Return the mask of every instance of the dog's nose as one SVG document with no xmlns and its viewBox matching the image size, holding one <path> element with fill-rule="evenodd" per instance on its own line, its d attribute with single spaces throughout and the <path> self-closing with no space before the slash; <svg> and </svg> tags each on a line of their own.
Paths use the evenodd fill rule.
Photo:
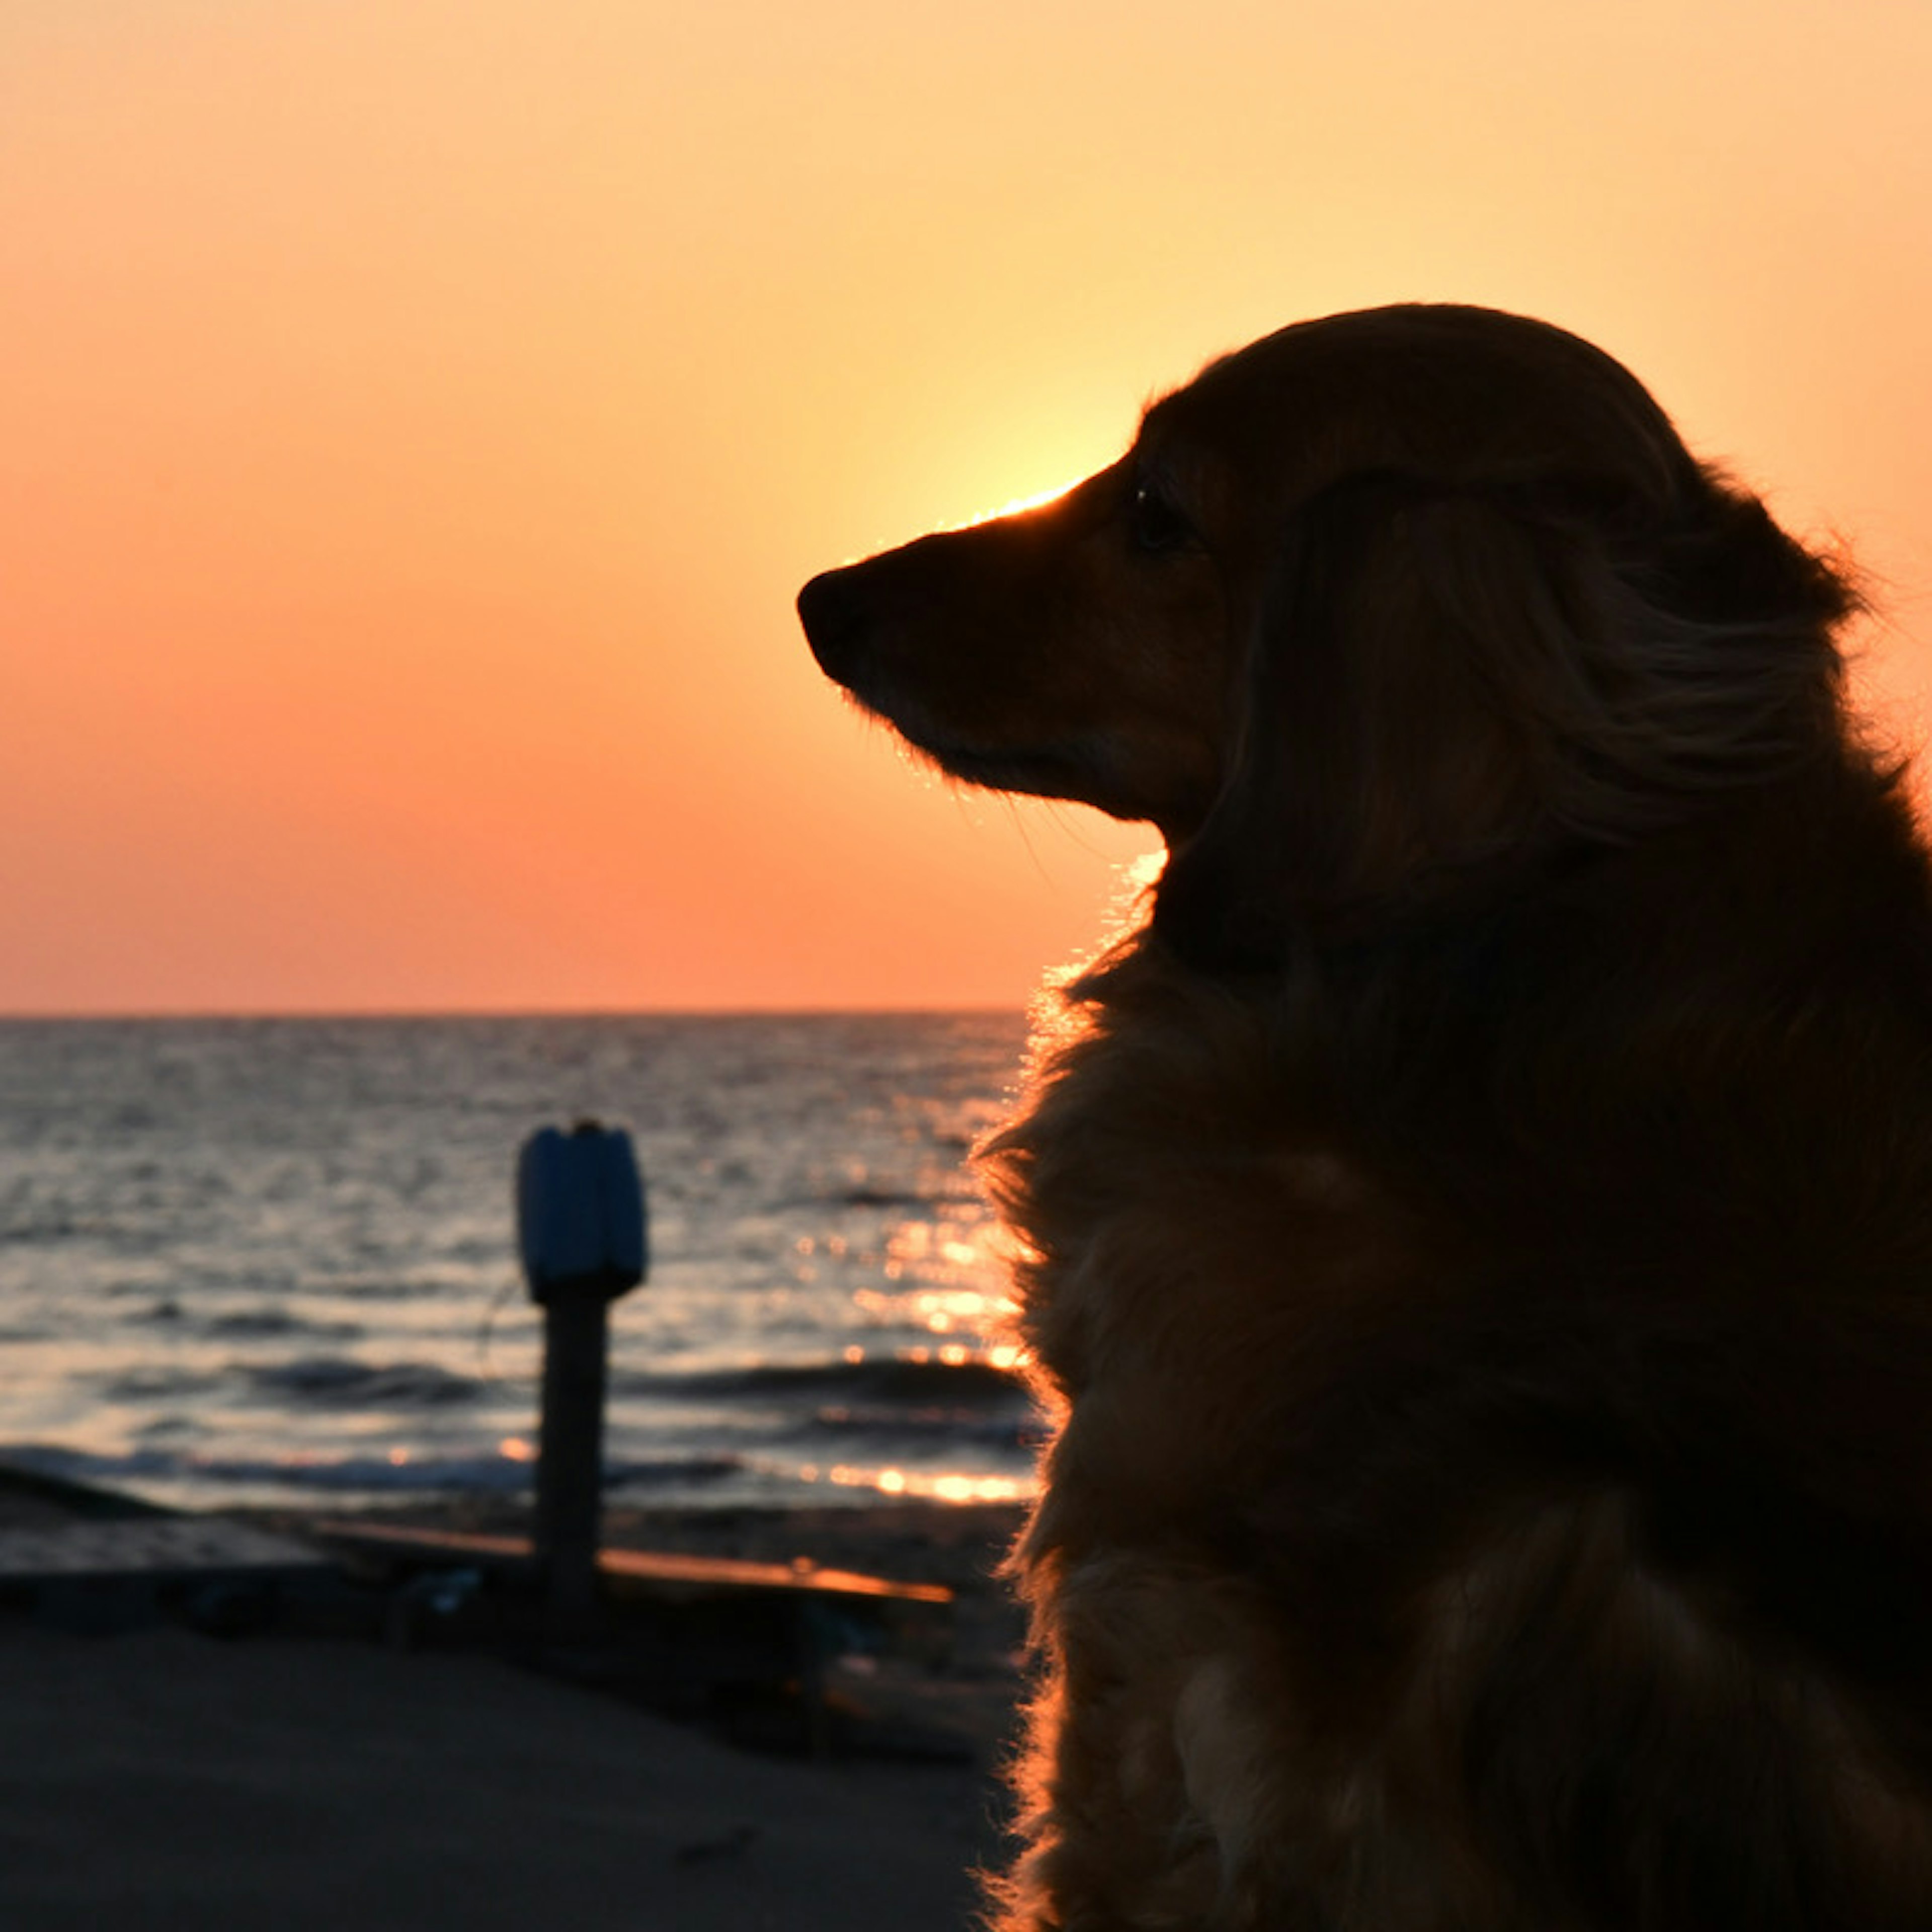
<svg viewBox="0 0 1932 1932">
<path fill-rule="evenodd" d="M 867 621 L 867 614 L 851 568 L 847 568 L 826 572 L 811 580 L 797 595 L 796 610 L 815 658 L 826 674 L 843 684 L 850 682 Z"/>
</svg>

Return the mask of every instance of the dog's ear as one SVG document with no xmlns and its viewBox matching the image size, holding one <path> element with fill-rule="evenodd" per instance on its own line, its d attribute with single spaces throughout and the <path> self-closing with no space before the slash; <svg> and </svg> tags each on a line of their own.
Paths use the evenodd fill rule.
<svg viewBox="0 0 1932 1932">
<path fill-rule="evenodd" d="M 1481 898 L 1562 843 L 1618 844 L 1682 817 L 1694 800 L 1839 749 L 1839 661 L 1830 630 L 1851 602 L 1838 578 L 1778 529 L 1757 503 L 1704 476 L 1666 515 L 1564 487 L 1442 488 L 1381 474 L 1352 479 L 1302 507 L 1251 621 L 1247 698 L 1220 799 L 1198 833 L 1173 853 L 1156 898 L 1156 929 L 1193 964 L 1235 969 L 1278 965 L 1298 939 L 1367 937 L 1399 920 Z"/>
<path fill-rule="evenodd" d="M 1374 922 L 1381 910 L 1448 872 L 1519 846 L 1535 821 L 1533 754 L 1496 688 L 1489 652 L 1469 649 L 1472 628 L 1544 629 L 1565 621 L 1552 590 L 1532 566 L 1519 533 L 1484 505 L 1427 494 L 1400 478 L 1376 476 L 1339 486 L 1302 508 L 1250 621 L 1247 690 L 1220 797 L 1198 834 L 1172 854 L 1156 898 L 1156 929 L 1192 963 L 1236 968 L 1277 964 L 1295 937 L 1343 932 Z"/>
</svg>

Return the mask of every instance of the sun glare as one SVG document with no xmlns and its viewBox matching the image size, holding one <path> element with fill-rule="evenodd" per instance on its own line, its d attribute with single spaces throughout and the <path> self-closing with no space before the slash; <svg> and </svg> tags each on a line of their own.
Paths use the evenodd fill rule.
<svg viewBox="0 0 1932 1932">
<path fill-rule="evenodd" d="M 1044 506 L 1066 495 L 1085 478 L 1078 474 L 1049 488 L 1033 494 L 1010 499 L 996 507 L 981 512 L 958 527 L 971 528 Z"/>
</svg>

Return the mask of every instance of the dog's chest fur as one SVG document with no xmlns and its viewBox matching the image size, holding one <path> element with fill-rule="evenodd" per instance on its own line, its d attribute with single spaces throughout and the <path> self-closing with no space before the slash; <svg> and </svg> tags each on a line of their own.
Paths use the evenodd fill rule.
<svg viewBox="0 0 1932 1932">
<path fill-rule="evenodd" d="M 1056 1428 L 1041 1500 L 1018 1559 L 1052 1679 L 1035 1736 L 1036 1804 L 1076 1790 L 1092 1830 L 1060 1828 L 1018 1885 L 1040 1882 L 1054 1895 L 1118 1898 L 1121 1927 L 1242 1926 L 1295 1890 L 1357 1889 L 1358 1877 L 1313 1867 L 1359 1864 L 1388 1834 L 1372 1823 L 1390 1801 L 1316 1686 L 1352 1665 L 1334 1647 L 1318 1582 L 1294 1572 L 1323 1535 L 1307 1504 L 1355 1426 L 1324 1398 L 1402 1327 L 1427 1245 L 1406 1211 L 1319 1121 L 1298 1086 L 1277 1012 L 1249 1009 L 1142 956 L 1108 974 L 1107 994 L 1073 1037 L 1046 1048 L 1030 1109 L 986 1151 L 988 1177 L 1019 1241 L 1022 1325 Z M 1376 1886 L 1406 1888 L 1414 1858 L 1382 1850 Z M 1272 1869 L 1288 1845 L 1309 1870 Z"/>
</svg>

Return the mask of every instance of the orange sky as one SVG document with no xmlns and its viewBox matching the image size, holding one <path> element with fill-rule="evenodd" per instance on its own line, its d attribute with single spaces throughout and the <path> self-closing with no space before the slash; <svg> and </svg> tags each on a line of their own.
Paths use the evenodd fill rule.
<svg viewBox="0 0 1932 1932">
<path fill-rule="evenodd" d="M 963 796 L 914 772 L 818 678 L 790 615 L 796 585 L 818 568 L 1097 467 L 1124 443 L 1140 402 L 1214 353 L 1297 316 L 1408 297 L 1472 300 L 1538 313 L 1599 340 L 1647 380 L 1700 452 L 1728 458 L 1799 529 L 1844 530 L 1888 588 L 1875 683 L 1909 725 L 1932 668 L 1932 8 L 1920 0 L 1352 4 L 926 0 L 715 0 L 704 9 L 624 0 L 7 0 L 0 44 L 0 1012 L 1018 1004 L 1040 972 L 1094 939 L 1120 861 L 1152 842 L 1089 815 Z"/>
</svg>

